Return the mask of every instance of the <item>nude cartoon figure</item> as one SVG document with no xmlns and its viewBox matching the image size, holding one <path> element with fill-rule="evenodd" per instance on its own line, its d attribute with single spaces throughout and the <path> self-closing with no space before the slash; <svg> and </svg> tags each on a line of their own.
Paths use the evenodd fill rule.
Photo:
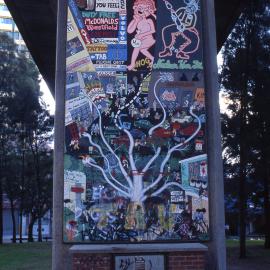
<svg viewBox="0 0 270 270">
<path fill-rule="evenodd" d="M 176 58 L 184 59 L 186 60 L 190 59 L 190 55 L 198 50 L 200 41 L 199 34 L 195 27 L 197 19 L 196 13 L 199 8 L 198 4 L 198 0 L 184 0 L 184 3 L 188 6 L 179 8 L 175 11 L 171 3 L 166 0 L 164 0 L 167 9 L 170 11 L 173 24 L 165 26 L 162 30 L 162 39 L 164 48 L 162 52 L 159 53 L 159 57 L 172 56 L 173 52 L 176 54 Z M 182 40 L 181 45 L 178 45 L 180 40 Z"/>
<path fill-rule="evenodd" d="M 131 64 L 128 66 L 128 70 L 135 70 L 136 61 L 140 52 L 145 56 L 150 59 L 152 65 L 154 60 L 154 56 L 148 51 L 156 42 L 153 36 L 155 32 L 155 26 L 153 21 L 150 16 L 154 17 L 156 19 L 155 13 L 156 9 L 154 0 L 135 0 L 133 7 L 134 12 L 133 19 L 128 25 L 127 32 L 130 34 L 136 31 L 135 37 L 132 39 L 131 44 L 134 47 L 131 60 Z"/>
</svg>

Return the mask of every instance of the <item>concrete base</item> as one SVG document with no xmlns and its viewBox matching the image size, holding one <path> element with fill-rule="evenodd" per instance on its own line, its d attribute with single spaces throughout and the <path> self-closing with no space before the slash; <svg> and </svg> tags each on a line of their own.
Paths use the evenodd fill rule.
<svg viewBox="0 0 270 270">
<path fill-rule="evenodd" d="M 70 248 L 70 252 L 72 256 L 72 269 L 75 270 L 115 270 L 113 267 L 113 256 L 119 254 L 125 255 L 154 254 L 164 254 L 166 263 L 165 270 L 205 270 L 206 261 L 205 256 L 208 249 L 206 246 L 198 243 L 185 243 L 187 244 L 169 243 L 165 244 L 161 243 L 162 244 L 123 244 L 115 245 L 111 244 L 107 245 L 75 245 Z"/>
</svg>

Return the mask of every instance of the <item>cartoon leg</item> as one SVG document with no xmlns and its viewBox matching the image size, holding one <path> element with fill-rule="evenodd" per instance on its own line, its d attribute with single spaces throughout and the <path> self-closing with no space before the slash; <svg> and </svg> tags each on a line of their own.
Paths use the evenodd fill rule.
<svg viewBox="0 0 270 270">
<path fill-rule="evenodd" d="M 172 48 L 175 42 L 175 33 L 178 32 L 174 24 L 173 25 L 169 25 L 163 28 L 162 31 L 162 38 L 164 49 L 163 51 L 159 53 L 159 57 L 164 57 L 173 55 L 172 54 Z"/>
<path fill-rule="evenodd" d="M 135 67 L 137 58 L 139 54 L 140 50 L 140 48 L 134 48 L 132 55 L 131 63 L 128 67 L 127 66 L 128 70 L 133 70 Z"/>
<path fill-rule="evenodd" d="M 184 33 L 181 33 L 181 35 L 184 39 L 185 41 L 179 48 L 179 50 L 176 56 L 178 58 L 188 60 L 190 58 L 189 53 L 184 51 L 186 47 L 187 47 L 192 43 L 191 39 L 187 37 Z"/>
<path fill-rule="evenodd" d="M 152 66 L 154 59 L 153 55 L 147 50 L 149 49 L 141 49 L 141 51 L 140 52 L 145 55 L 145 56 L 151 60 L 151 62 L 150 66 Z"/>
</svg>

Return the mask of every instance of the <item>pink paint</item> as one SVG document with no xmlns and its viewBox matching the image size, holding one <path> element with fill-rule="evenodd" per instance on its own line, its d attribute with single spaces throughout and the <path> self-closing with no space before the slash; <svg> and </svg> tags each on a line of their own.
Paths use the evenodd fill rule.
<svg viewBox="0 0 270 270">
<path fill-rule="evenodd" d="M 129 23 L 127 31 L 130 34 L 136 31 L 135 36 L 131 43 L 134 48 L 132 54 L 131 63 L 128 67 L 128 70 L 135 70 L 136 61 L 140 53 L 141 53 L 151 60 L 150 66 L 152 66 L 154 60 L 154 56 L 148 51 L 156 42 L 153 36 L 154 33 L 156 32 L 154 22 L 150 17 L 151 15 L 156 19 L 155 13 L 156 9 L 155 4 L 153 0 L 136 0 L 133 6 L 134 13 L 133 20 Z"/>
</svg>

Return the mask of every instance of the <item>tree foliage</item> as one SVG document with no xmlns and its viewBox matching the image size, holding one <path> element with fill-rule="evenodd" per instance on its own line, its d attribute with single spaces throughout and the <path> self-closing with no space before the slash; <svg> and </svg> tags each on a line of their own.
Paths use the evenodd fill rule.
<svg viewBox="0 0 270 270">
<path fill-rule="evenodd" d="M 0 106 L 1 110 L 0 119 L 0 127 L 1 185 L 10 201 L 12 215 L 14 215 L 14 208 L 19 206 L 20 216 L 20 239 L 22 228 L 22 216 L 28 213 L 31 217 L 30 225 L 42 217 L 51 207 L 52 187 L 52 180 L 50 176 L 52 168 L 51 160 L 52 152 L 48 146 L 51 136 L 53 120 L 41 99 L 41 94 L 39 84 L 39 72 L 32 60 L 19 53 L 16 46 L 10 38 L 5 34 L 0 34 Z M 16 231 L 14 228 L 13 233 L 13 241 L 16 241 Z M 32 228 L 29 229 L 29 239 L 32 240 Z M 39 241 L 42 238 L 40 233 Z"/>
<path fill-rule="evenodd" d="M 264 206 L 265 218 L 266 247 L 270 247 L 269 238 L 270 221 L 269 196 L 269 191 L 270 177 L 269 171 L 270 153 L 268 144 L 270 133 L 270 122 L 269 107 L 270 103 L 269 82 L 269 54 L 270 50 L 269 43 L 269 5 L 268 1 L 249 1 L 244 11 L 225 45 L 224 52 L 224 62 L 221 74 L 221 82 L 226 96 L 229 100 L 228 113 L 223 115 L 223 136 L 225 164 L 227 182 L 232 188 L 224 187 L 228 191 L 227 198 L 234 202 L 233 206 L 239 210 L 240 242 L 240 257 L 245 257 L 246 253 L 245 248 L 246 223 L 250 214 Z M 238 194 L 234 191 L 237 184 L 238 186 Z M 235 200 L 231 200 L 234 196 Z"/>
</svg>

